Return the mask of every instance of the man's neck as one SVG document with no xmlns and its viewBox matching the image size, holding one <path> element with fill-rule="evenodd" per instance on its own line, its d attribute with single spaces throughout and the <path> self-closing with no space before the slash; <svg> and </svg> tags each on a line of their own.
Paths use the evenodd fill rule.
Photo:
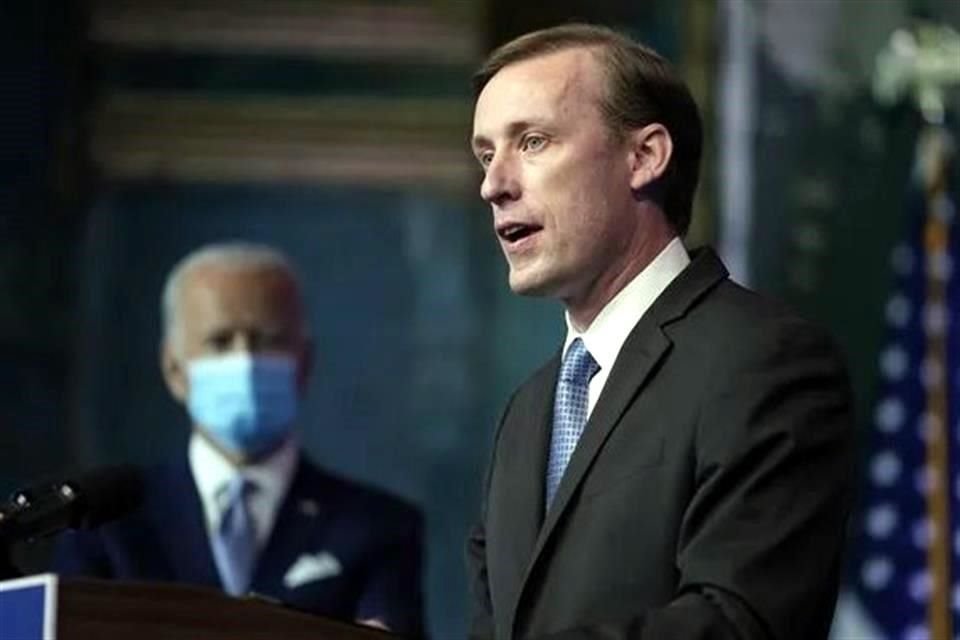
<svg viewBox="0 0 960 640">
<path fill-rule="evenodd" d="M 585 332 L 600 313 L 620 291 L 648 266 L 669 244 L 676 236 L 672 234 L 659 234 L 656 238 L 644 243 L 635 251 L 629 254 L 621 267 L 608 270 L 590 285 L 585 295 L 579 298 L 572 298 L 563 300 L 571 323 L 578 332 Z"/>
</svg>

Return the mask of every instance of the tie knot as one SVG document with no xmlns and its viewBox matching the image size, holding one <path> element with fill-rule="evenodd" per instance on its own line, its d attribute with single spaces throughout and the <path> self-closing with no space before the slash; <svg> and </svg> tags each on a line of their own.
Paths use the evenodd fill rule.
<svg viewBox="0 0 960 640">
<path fill-rule="evenodd" d="M 255 487 L 254 483 L 243 476 L 238 474 L 222 485 L 217 495 L 219 504 L 224 511 L 241 502 L 250 495 L 254 491 Z"/>
<path fill-rule="evenodd" d="M 594 375 L 599 371 L 600 367 L 586 348 L 581 338 L 576 338 L 570 345 L 563 359 L 560 374 L 561 381 L 572 384 L 587 386 Z"/>
</svg>

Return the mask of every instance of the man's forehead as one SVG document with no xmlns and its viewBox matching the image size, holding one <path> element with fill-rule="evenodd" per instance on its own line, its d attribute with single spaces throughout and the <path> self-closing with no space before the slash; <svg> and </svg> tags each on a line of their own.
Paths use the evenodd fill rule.
<svg viewBox="0 0 960 640">
<path fill-rule="evenodd" d="M 226 305 L 230 308 L 242 308 L 260 301 L 271 300 L 270 306 L 288 308 L 299 304 L 299 294 L 296 283 L 292 277 L 282 269 L 259 265 L 238 267 L 232 265 L 226 268 L 218 265 L 203 265 L 185 275 L 181 290 L 181 304 L 185 307 L 184 311 L 220 308 Z"/>
<path fill-rule="evenodd" d="M 242 265 L 224 265 L 213 263 L 198 266 L 185 274 L 183 286 L 185 290 L 196 288 L 248 288 L 252 289 L 264 287 L 271 288 L 285 288 L 296 287 L 293 279 L 286 271 L 276 266 L 258 264 Z"/>
<path fill-rule="evenodd" d="M 508 64 L 495 74 L 484 89 L 509 82 L 524 83 L 535 86 L 564 88 L 573 82 L 587 82 L 590 78 L 604 75 L 600 62 L 599 51 L 594 47 L 571 47 L 557 51 L 544 53 Z"/>
<path fill-rule="evenodd" d="M 499 118 L 511 119 L 510 107 L 522 111 L 542 107 L 558 107 L 579 97 L 590 97 L 599 99 L 603 88 L 603 70 L 595 51 L 585 47 L 576 47 L 537 56 L 509 64 L 494 75 L 480 93 L 475 110 L 474 133 L 482 136 L 483 132 L 476 130 L 480 119 Z"/>
</svg>

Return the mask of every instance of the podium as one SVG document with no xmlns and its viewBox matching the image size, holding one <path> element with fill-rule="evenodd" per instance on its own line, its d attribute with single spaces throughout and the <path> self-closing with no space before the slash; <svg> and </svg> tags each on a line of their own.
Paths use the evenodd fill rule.
<svg viewBox="0 0 960 640">
<path fill-rule="evenodd" d="M 293 640 L 396 640 L 399 636 L 372 628 L 319 617 L 287 608 L 261 598 L 233 598 L 211 588 L 162 583 L 119 582 L 91 579 L 62 578 L 51 573 L 0 583 L 0 640 L 178 640 L 191 639 L 214 640 L 276 639 Z"/>
</svg>

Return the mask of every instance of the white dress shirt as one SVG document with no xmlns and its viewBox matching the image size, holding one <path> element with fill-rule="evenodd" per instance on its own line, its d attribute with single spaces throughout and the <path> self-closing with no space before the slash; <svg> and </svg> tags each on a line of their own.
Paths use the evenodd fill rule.
<svg viewBox="0 0 960 640">
<path fill-rule="evenodd" d="M 219 529 L 222 518 L 227 507 L 226 489 L 231 479 L 241 474 L 257 487 L 249 496 L 248 507 L 254 524 L 258 548 L 262 549 L 267 542 L 276 520 L 277 514 L 292 481 L 299 455 L 299 445 L 295 437 L 291 437 L 277 450 L 264 459 L 238 468 L 231 463 L 204 438 L 194 432 L 191 436 L 188 452 L 189 465 L 200 497 L 209 541 Z"/>
<path fill-rule="evenodd" d="M 667 287 L 691 262 L 680 238 L 674 238 L 657 256 L 654 260 L 627 284 L 600 312 L 588 328 L 580 334 L 574 327 L 567 312 L 566 316 L 567 332 L 563 353 L 565 354 L 573 340 L 580 337 L 600 368 L 590 381 L 588 395 L 588 417 L 593 410 L 622 347 L 631 331 L 654 302 Z"/>
</svg>

